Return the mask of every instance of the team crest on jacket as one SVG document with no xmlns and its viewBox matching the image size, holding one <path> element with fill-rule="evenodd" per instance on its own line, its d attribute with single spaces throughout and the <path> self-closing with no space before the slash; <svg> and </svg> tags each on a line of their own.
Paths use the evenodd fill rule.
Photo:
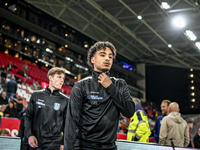
<svg viewBox="0 0 200 150">
<path fill-rule="evenodd" d="M 60 109 L 60 103 L 54 103 L 54 110 L 56 110 L 56 111 Z"/>
</svg>

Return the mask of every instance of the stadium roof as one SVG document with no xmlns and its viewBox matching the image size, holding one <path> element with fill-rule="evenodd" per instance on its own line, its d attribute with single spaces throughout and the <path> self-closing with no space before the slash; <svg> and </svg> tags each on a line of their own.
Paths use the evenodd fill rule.
<svg viewBox="0 0 200 150">
<path fill-rule="evenodd" d="M 107 40 L 111 42 L 116 46 L 118 53 L 131 61 L 139 63 L 145 63 L 148 65 L 158 65 L 171 66 L 175 67 L 200 69 L 200 42 L 200 17 L 200 1 L 196 0 L 25 0 L 29 3 L 41 10 L 47 13 L 84 34 L 97 41 L 101 40 L 103 41 Z M 175 26 L 174 21 L 179 16 L 177 26 Z"/>
</svg>

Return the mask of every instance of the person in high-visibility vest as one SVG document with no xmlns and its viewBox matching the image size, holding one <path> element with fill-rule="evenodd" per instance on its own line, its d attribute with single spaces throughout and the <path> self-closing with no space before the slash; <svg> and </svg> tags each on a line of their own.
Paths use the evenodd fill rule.
<svg viewBox="0 0 200 150">
<path fill-rule="evenodd" d="M 135 98 L 133 98 L 133 100 L 135 104 L 135 112 L 133 116 L 131 118 L 130 124 L 129 124 L 127 136 L 127 140 L 131 141 L 135 141 L 147 143 L 149 142 L 149 136 L 151 135 L 151 131 L 149 127 L 148 119 L 147 115 L 143 109 L 142 110 L 141 101 L 139 99 Z"/>
</svg>

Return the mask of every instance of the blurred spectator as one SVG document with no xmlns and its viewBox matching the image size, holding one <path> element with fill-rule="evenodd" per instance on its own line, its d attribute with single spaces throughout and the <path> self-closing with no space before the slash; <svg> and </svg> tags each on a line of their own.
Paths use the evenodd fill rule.
<svg viewBox="0 0 200 150">
<path fill-rule="evenodd" d="M 6 129 L 2 129 L 0 132 L 0 136 L 9 136 L 9 131 Z"/>
<path fill-rule="evenodd" d="M 161 104 L 161 106 L 162 116 L 159 116 L 156 120 L 156 122 L 154 130 L 154 138 L 157 143 L 159 142 L 159 135 L 161 123 L 162 119 L 167 115 L 168 115 L 168 108 L 171 102 L 170 100 L 163 100 Z"/>
<path fill-rule="evenodd" d="M 23 70 L 24 76 L 27 76 L 28 68 L 28 66 L 26 62 L 23 66 Z"/>
<path fill-rule="evenodd" d="M 2 72 L 5 71 L 5 66 L 3 64 L 0 68 L 1 73 Z"/>
<path fill-rule="evenodd" d="M 17 104 L 16 102 L 16 109 L 18 112 L 18 113 L 23 110 L 23 99 L 20 97 L 18 100 Z"/>
<path fill-rule="evenodd" d="M 10 101 L 8 106 L 7 106 L 5 111 L 4 112 L 4 116 L 9 117 L 17 117 L 18 113 L 14 106 L 14 102 L 12 101 Z"/>
<path fill-rule="evenodd" d="M 12 67 L 16 69 L 17 69 L 17 67 L 16 62 Z"/>
<path fill-rule="evenodd" d="M 5 104 L 5 105 L 8 104 L 8 99 L 6 97 L 6 92 L 2 92 L 1 96 L 0 97 L 0 105 Z"/>
<path fill-rule="evenodd" d="M 4 112 L 6 108 L 6 105 L 1 105 L 0 112 L 0 117 L 3 117 L 4 116 Z"/>
<path fill-rule="evenodd" d="M 151 135 L 151 131 L 149 127 L 148 118 L 146 112 L 142 109 L 141 102 L 139 99 L 135 98 L 133 100 L 135 104 L 135 112 L 131 119 L 128 129 L 127 140 L 132 141 L 145 142 L 143 143 L 149 142 L 149 136 Z"/>
<path fill-rule="evenodd" d="M 15 95 L 16 91 L 17 91 L 17 81 L 16 83 L 15 78 L 13 75 L 11 79 L 7 84 L 7 98 L 8 98 Z"/>
<path fill-rule="evenodd" d="M 153 109 L 153 113 L 152 113 L 154 121 L 158 116 L 158 111 L 155 110 L 157 109 Z"/>
<path fill-rule="evenodd" d="M 180 113 L 178 112 L 180 111 L 178 103 L 174 102 L 169 105 L 169 115 L 163 118 L 162 121 L 159 138 L 159 144 L 171 146 L 171 145 L 173 146 L 171 143 L 172 142 L 174 143 L 174 147 L 175 146 L 182 147 L 187 147 L 189 143 L 189 130 L 187 124 L 187 122 L 182 118 Z"/>
<path fill-rule="evenodd" d="M 6 70 L 2 71 L 1 72 L 1 77 L 5 79 L 6 79 L 7 74 L 6 71 Z"/>
<path fill-rule="evenodd" d="M 33 81 L 33 85 L 32 89 L 34 90 L 38 90 L 40 86 L 38 81 L 34 82 Z"/>
<path fill-rule="evenodd" d="M 22 84 L 22 82 L 20 78 L 16 75 L 14 75 L 15 79 L 17 83 L 18 85 L 18 83 L 21 84 Z"/>
<path fill-rule="evenodd" d="M 16 73 L 22 76 L 24 76 L 24 72 L 21 70 L 20 70 Z"/>
<path fill-rule="evenodd" d="M 126 134 L 127 132 L 127 126 L 125 124 L 121 124 L 120 127 L 120 131 L 118 133 L 122 134 Z"/>
<path fill-rule="evenodd" d="M 200 128 L 199 128 L 197 133 L 196 134 L 193 139 L 194 147 L 195 148 L 200 148 Z"/>
<path fill-rule="evenodd" d="M 192 120 L 189 119 L 187 122 L 187 123 L 189 130 L 189 134 L 190 142 L 188 146 L 189 147 L 193 148 L 191 147 L 193 147 L 192 144 L 191 131 L 193 128 L 193 124 Z"/>
<path fill-rule="evenodd" d="M 12 62 L 9 62 L 8 66 L 7 64 L 7 68 L 10 72 L 12 69 Z"/>
</svg>

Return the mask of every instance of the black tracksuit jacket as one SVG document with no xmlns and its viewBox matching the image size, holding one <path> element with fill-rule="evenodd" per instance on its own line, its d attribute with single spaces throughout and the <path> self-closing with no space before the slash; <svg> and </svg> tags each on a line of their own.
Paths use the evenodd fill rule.
<svg viewBox="0 0 200 150">
<path fill-rule="evenodd" d="M 116 149 L 116 144 L 115 144 L 118 125 L 120 112 L 125 116 L 129 118 L 133 116 L 135 109 L 134 103 L 131 98 L 126 82 L 122 79 L 117 79 L 113 77 L 110 77 L 112 83 L 109 87 L 105 88 L 98 82 L 98 76 L 102 73 L 93 71 L 92 77 L 88 77 L 79 81 L 75 83 L 70 96 L 67 113 L 64 137 L 65 150 L 69 150 L 78 149 L 82 150 L 87 149 L 95 150 L 100 149 L 108 150 L 109 149 Z"/>
<path fill-rule="evenodd" d="M 66 114 L 68 101 L 69 100 L 67 96 L 66 96 L 58 90 L 54 90 L 52 94 L 48 86 L 45 90 L 41 90 L 33 93 L 30 99 L 30 101 L 27 108 L 25 119 L 25 134 L 28 139 L 30 136 L 34 136 L 37 138 L 38 142 L 38 147 L 46 147 L 50 148 L 59 147 L 60 145 L 64 145 L 64 138 L 62 134 L 62 133 L 64 129 Z"/>
</svg>

